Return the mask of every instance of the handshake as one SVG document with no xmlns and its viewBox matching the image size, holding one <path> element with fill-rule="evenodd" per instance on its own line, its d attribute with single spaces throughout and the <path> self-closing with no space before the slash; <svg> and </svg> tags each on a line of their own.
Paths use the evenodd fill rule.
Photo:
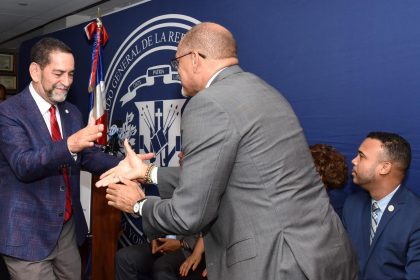
<svg viewBox="0 0 420 280">
<path fill-rule="evenodd" d="M 139 186 L 140 183 L 151 183 L 151 173 L 155 165 L 144 163 L 143 160 L 149 160 L 154 157 L 154 153 L 143 154 L 145 155 L 136 154 L 130 146 L 127 139 L 124 142 L 126 157 L 115 167 L 107 171 L 100 176 L 100 180 L 96 183 L 96 187 L 107 187 L 106 196 L 109 205 L 127 213 L 134 213 L 133 208 L 134 204 L 146 196 Z"/>
</svg>

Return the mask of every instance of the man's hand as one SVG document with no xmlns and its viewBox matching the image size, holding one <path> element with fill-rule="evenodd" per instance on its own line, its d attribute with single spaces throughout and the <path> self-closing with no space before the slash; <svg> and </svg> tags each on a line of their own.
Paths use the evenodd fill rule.
<svg viewBox="0 0 420 280">
<path fill-rule="evenodd" d="M 180 241 L 176 239 L 164 238 L 159 238 L 152 241 L 152 254 L 158 253 L 162 253 L 163 254 L 173 252 L 179 250 L 181 247 Z"/>
<path fill-rule="evenodd" d="M 202 258 L 202 254 L 196 254 L 192 253 L 181 265 L 179 271 L 179 272 L 182 277 L 186 277 L 191 269 L 191 270 L 195 271 L 197 267 L 200 263 Z"/>
<path fill-rule="evenodd" d="M 145 196 L 144 192 L 142 191 L 137 183 L 124 178 L 119 178 L 122 184 L 110 184 L 106 191 L 106 198 L 108 201 L 108 205 L 109 205 L 127 213 L 133 213 L 133 207 L 136 202 L 144 198 Z"/>
<path fill-rule="evenodd" d="M 86 148 L 94 146 L 94 141 L 101 137 L 104 130 L 104 125 L 102 124 L 98 124 L 100 125 L 89 125 L 73 134 L 67 139 L 67 144 L 68 148 L 72 153 L 76 153 L 80 152 Z"/>
<path fill-rule="evenodd" d="M 148 165 L 142 161 L 144 160 L 148 160 L 154 157 L 154 154 L 152 153 L 141 155 L 137 155 L 132 149 L 129 144 L 127 139 L 125 139 L 124 144 L 126 157 L 115 167 L 107 171 L 100 176 L 100 180 L 96 183 L 96 187 L 102 187 L 107 186 L 112 183 L 119 183 L 119 177 L 123 177 L 132 180 L 139 179 L 143 179 L 145 175 Z"/>
<path fill-rule="evenodd" d="M 194 272 L 202 260 L 202 256 L 204 252 L 204 241 L 203 237 L 200 236 L 197 240 L 193 251 L 191 255 L 182 263 L 180 267 L 179 272 L 181 276 L 186 277 L 191 268 Z M 207 276 L 207 271 L 203 271 L 202 276 L 206 278 L 205 273 Z"/>
</svg>

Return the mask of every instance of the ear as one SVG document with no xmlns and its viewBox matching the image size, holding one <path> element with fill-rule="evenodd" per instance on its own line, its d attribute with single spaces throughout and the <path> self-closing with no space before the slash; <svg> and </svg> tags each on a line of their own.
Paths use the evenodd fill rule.
<svg viewBox="0 0 420 280">
<path fill-rule="evenodd" d="M 381 166 L 379 171 L 380 175 L 386 175 L 390 173 L 392 169 L 392 163 L 387 161 L 386 161 L 382 163 L 381 162 Z"/>
<path fill-rule="evenodd" d="M 192 56 L 191 54 L 193 67 L 193 72 L 196 73 L 198 72 L 199 64 L 199 56 L 197 52 L 195 51 L 194 50 Z"/>
<path fill-rule="evenodd" d="M 41 78 L 41 73 L 42 71 L 40 67 L 37 63 L 32 62 L 29 67 L 29 71 L 32 81 L 37 82 L 39 82 Z"/>
</svg>

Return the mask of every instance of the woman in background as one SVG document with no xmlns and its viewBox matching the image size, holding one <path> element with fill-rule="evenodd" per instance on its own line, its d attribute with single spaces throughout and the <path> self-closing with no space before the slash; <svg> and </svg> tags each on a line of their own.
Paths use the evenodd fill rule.
<svg viewBox="0 0 420 280">
<path fill-rule="evenodd" d="M 330 199 L 330 202 L 336 212 L 341 220 L 343 205 L 347 194 L 344 189 L 348 179 L 348 167 L 346 163 L 346 158 L 340 152 L 330 145 L 322 144 L 316 144 L 309 147 L 312 154 L 317 171 L 320 175 L 321 179 L 325 186 Z"/>
</svg>

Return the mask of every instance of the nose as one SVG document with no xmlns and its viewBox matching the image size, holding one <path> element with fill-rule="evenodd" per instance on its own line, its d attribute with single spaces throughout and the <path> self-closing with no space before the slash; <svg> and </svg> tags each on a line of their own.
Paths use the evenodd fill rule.
<svg viewBox="0 0 420 280">
<path fill-rule="evenodd" d="M 351 160 L 353 161 L 351 161 L 354 166 L 357 164 L 358 158 L 359 156 L 358 155 Z"/>
</svg>

